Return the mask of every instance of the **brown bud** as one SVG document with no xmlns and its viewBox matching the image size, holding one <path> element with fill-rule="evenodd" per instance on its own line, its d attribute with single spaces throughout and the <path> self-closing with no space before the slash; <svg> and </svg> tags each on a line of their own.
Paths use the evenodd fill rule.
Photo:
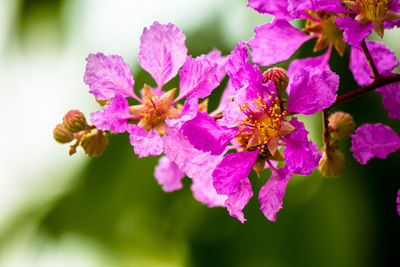
<svg viewBox="0 0 400 267">
<path fill-rule="evenodd" d="M 74 138 L 73 134 L 66 129 L 65 128 L 63 124 L 59 124 L 54 128 L 53 132 L 53 136 L 56 141 L 63 144 L 71 142 Z"/>
<path fill-rule="evenodd" d="M 355 128 L 355 123 L 352 116 L 348 113 L 345 113 L 340 111 L 332 114 L 329 118 L 329 124 L 330 136 L 335 139 L 344 139 L 349 138 L 352 133 L 354 132 Z"/>
<path fill-rule="evenodd" d="M 323 149 L 323 152 L 321 160 L 320 160 L 318 169 L 321 174 L 326 177 L 333 177 L 341 175 L 345 167 L 345 159 L 343 154 L 334 146 L 333 146 L 328 149 L 327 150 L 325 146 Z"/>
<path fill-rule="evenodd" d="M 71 110 L 67 112 L 63 118 L 63 123 L 66 129 L 73 133 L 76 133 L 83 130 L 87 128 L 87 123 L 84 114 L 78 110 Z"/>
<path fill-rule="evenodd" d="M 97 129 L 93 129 L 83 135 L 82 139 L 80 144 L 86 154 L 90 156 L 100 156 L 103 154 L 107 147 L 109 141 L 105 133 L 104 132 Z"/>
<path fill-rule="evenodd" d="M 284 93 L 287 87 L 289 82 L 289 78 L 286 70 L 282 68 L 278 67 L 274 67 L 274 68 L 269 69 L 263 73 L 263 83 L 265 83 L 269 81 L 269 80 L 273 81 L 277 90 L 278 94 L 277 94 L 280 99 L 283 97 L 283 93 Z"/>
</svg>

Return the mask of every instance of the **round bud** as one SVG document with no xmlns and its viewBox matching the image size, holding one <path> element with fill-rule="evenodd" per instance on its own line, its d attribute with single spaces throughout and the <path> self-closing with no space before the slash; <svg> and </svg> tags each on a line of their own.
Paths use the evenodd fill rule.
<svg viewBox="0 0 400 267">
<path fill-rule="evenodd" d="M 104 132 L 97 129 L 92 129 L 83 136 L 80 144 L 86 154 L 90 156 L 100 156 L 103 154 L 107 147 L 109 141 Z"/>
<path fill-rule="evenodd" d="M 335 147 L 328 149 L 327 150 L 325 146 L 323 149 L 323 153 L 320 161 L 318 169 L 321 174 L 326 177 L 333 177 L 341 175 L 345 167 L 345 159 L 343 154 Z"/>
<path fill-rule="evenodd" d="M 53 136 L 56 141 L 63 144 L 71 142 L 74 138 L 73 134 L 66 129 L 65 128 L 63 124 L 59 124 L 54 128 L 53 132 Z"/>
<path fill-rule="evenodd" d="M 84 114 L 78 110 L 71 110 L 67 112 L 63 118 L 63 123 L 66 129 L 73 133 L 76 133 L 83 130 L 87 128 L 87 123 Z"/>
<path fill-rule="evenodd" d="M 355 123 L 352 116 L 350 114 L 339 111 L 332 114 L 329 118 L 329 124 L 330 136 L 335 139 L 344 139 L 349 138 L 352 133 L 354 132 L 355 128 Z"/>
<path fill-rule="evenodd" d="M 281 99 L 287 87 L 289 82 L 289 78 L 286 70 L 282 68 L 278 67 L 274 67 L 274 68 L 269 69 L 263 73 L 263 83 L 265 83 L 269 81 L 269 80 L 273 81 L 277 90 L 278 94 L 278 95 Z"/>
</svg>

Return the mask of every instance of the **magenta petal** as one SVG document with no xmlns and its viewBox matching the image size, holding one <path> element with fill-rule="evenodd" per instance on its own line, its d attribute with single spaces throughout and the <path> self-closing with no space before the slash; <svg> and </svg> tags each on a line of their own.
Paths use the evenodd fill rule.
<svg viewBox="0 0 400 267">
<path fill-rule="evenodd" d="M 225 149 L 232 139 L 237 134 L 236 130 L 232 130 L 222 126 L 218 125 L 213 118 L 206 113 L 198 113 L 196 117 L 192 120 L 188 121 L 182 126 L 182 130 L 183 134 L 187 137 L 190 142 L 195 148 L 206 152 L 210 151 L 212 154 L 217 155 L 221 154 Z"/>
<path fill-rule="evenodd" d="M 214 187 L 219 194 L 223 194 L 229 196 L 225 203 L 231 216 L 238 218 L 241 222 L 245 221 L 242 210 L 252 195 L 251 187 L 247 178 L 253 167 L 257 159 L 259 151 L 249 151 L 227 154 L 222 160 L 213 172 L 212 174 Z"/>
<path fill-rule="evenodd" d="M 400 216 L 400 188 L 398 191 L 397 200 L 396 198 L 397 208 L 397 212 Z"/>
<path fill-rule="evenodd" d="M 361 41 L 369 36 L 375 26 L 371 23 L 363 24 L 352 18 L 348 17 L 340 17 L 335 20 L 335 21 L 339 28 L 343 30 L 343 38 L 348 44 L 356 47 L 360 47 L 361 45 Z"/>
<path fill-rule="evenodd" d="M 311 38 L 311 36 L 306 34 L 292 26 L 287 21 L 281 20 L 275 20 L 271 23 L 268 23 L 257 27 L 254 29 L 255 33 L 255 37 L 251 38 L 248 42 L 251 50 L 252 61 L 263 66 L 267 66 L 289 59 L 292 55 L 303 43 Z"/>
<path fill-rule="evenodd" d="M 261 209 L 266 218 L 271 221 L 276 221 L 276 214 L 282 207 L 282 200 L 285 193 L 286 187 L 289 180 L 291 176 L 285 167 L 277 170 L 272 170 L 271 176 L 265 185 L 263 185 L 259 192 L 259 201 L 261 204 Z"/>
<path fill-rule="evenodd" d="M 382 159 L 386 158 L 387 155 L 395 151 L 400 148 L 400 139 L 398 136 L 390 127 L 378 123 L 376 124 L 364 124 L 357 129 L 356 130 L 354 135 L 352 135 L 352 146 L 350 150 L 353 152 L 354 157 L 358 162 L 362 164 L 366 164 L 369 160 L 375 156 Z"/>
<path fill-rule="evenodd" d="M 179 129 L 181 128 L 184 123 L 195 118 L 198 112 L 198 98 L 195 96 L 189 96 L 191 97 L 187 98 L 185 102 L 181 113 L 177 119 L 171 119 L 167 118 L 165 121 L 168 126 L 172 128 Z"/>
<path fill-rule="evenodd" d="M 286 0 L 249 0 L 248 8 L 249 7 L 261 13 L 266 13 L 272 15 L 276 17 L 285 19 L 289 20 L 293 18 L 292 17 L 288 10 L 288 1 Z"/>
<path fill-rule="evenodd" d="M 382 43 L 378 42 L 371 41 L 367 41 L 366 44 L 369 51 L 378 70 L 381 74 L 385 73 L 390 72 L 398 65 L 398 61 L 394 53 Z M 353 47 L 351 51 L 350 58 L 350 62 L 349 66 L 352 72 L 355 79 L 359 85 L 366 85 L 372 82 L 374 80 L 370 77 L 373 75 L 363 52 L 361 48 Z"/>
<path fill-rule="evenodd" d="M 330 56 L 330 48 L 326 53 L 318 57 L 312 57 L 301 59 L 297 59 L 292 61 L 289 66 L 288 71 L 289 80 L 293 80 L 294 75 L 302 69 L 306 67 L 310 67 L 315 68 L 317 67 L 323 70 L 330 70 L 328 63 Z"/>
<path fill-rule="evenodd" d="M 151 133 L 144 130 L 138 126 L 133 124 L 128 124 L 127 130 L 130 134 L 130 142 L 134 149 L 135 154 L 136 154 L 140 157 L 146 157 L 150 155 L 155 156 L 160 155 L 163 151 L 163 143 L 161 138 L 158 133 Z"/>
<path fill-rule="evenodd" d="M 222 195 L 218 195 L 212 185 L 212 172 L 222 159 L 222 155 L 212 155 L 208 152 L 204 152 L 196 149 L 192 146 L 185 136 L 184 136 L 178 131 L 173 131 L 167 136 L 163 137 L 164 147 L 164 152 L 171 161 L 175 162 L 181 171 L 185 172 L 187 176 L 193 179 L 192 189 L 195 198 L 210 207 L 217 206 L 224 206 L 224 202 L 227 196 Z"/>
<path fill-rule="evenodd" d="M 182 184 L 181 181 L 182 179 L 185 175 L 178 167 L 175 163 L 171 161 L 165 156 L 164 156 L 159 159 L 158 164 L 155 168 L 155 174 L 154 172 L 155 177 L 160 185 L 162 185 L 163 190 L 167 192 L 173 191 L 182 188 Z"/>
<path fill-rule="evenodd" d="M 117 93 L 125 97 L 135 97 L 133 90 L 134 81 L 132 75 L 129 65 L 123 61 L 122 57 L 115 55 L 106 56 L 102 53 L 98 53 L 96 54 L 91 54 L 85 59 L 87 60 L 86 71 L 84 77 L 84 82 L 89 86 L 90 90 L 89 92 L 93 94 L 98 100 L 112 99 Z"/>
<path fill-rule="evenodd" d="M 156 21 L 148 28 L 144 28 L 143 32 L 140 38 L 141 42 L 138 57 L 139 62 L 143 69 L 150 73 L 156 82 L 159 89 L 167 82 L 176 75 L 183 64 L 187 56 L 187 49 L 185 45 L 185 41 L 186 37 L 178 27 L 171 23 L 163 25 Z"/>
<path fill-rule="evenodd" d="M 293 117 L 289 124 L 293 125 L 297 129 L 283 138 L 286 144 L 286 148 L 284 150 L 284 156 L 286 164 L 284 168 L 287 168 L 289 172 L 294 174 L 309 175 L 311 174 L 312 170 L 318 167 L 321 154 L 318 150 L 318 146 L 311 141 L 307 137 L 309 133 L 304 127 L 304 124 L 296 119 L 298 118 Z"/>
<path fill-rule="evenodd" d="M 94 125 L 99 129 L 103 131 L 111 130 L 115 133 L 121 133 L 126 131 L 127 121 L 132 116 L 129 112 L 129 106 L 128 102 L 124 97 L 117 93 L 111 100 L 110 104 L 103 107 L 103 111 L 98 111 L 90 114 L 91 120 Z"/>
<path fill-rule="evenodd" d="M 244 41 L 242 41 L 237 44 L 237 46 L 231 53 L 228 57 L 228 61 L 226 66 L 226 70 L 231 79 L 232 85 L 237 91 L 244 87 L 248 87 L 254 90 L 260 86 L 263 78 L 261 70 L 256 66 L 254 66 L 249 63 L 249 59 L 248 50 Z"/>
<path fill-rule="evenodd" d="M 348 10 L 343 7 L 340 0 L 289 0 L 288 3 L 288 9 L 291 13 L 296 14 L 297 14 L 302 11 L 309 10 L 322 10 L 329 11 L 333 13 L 348 13 Z"/>
<path fill-rule="evenodd" d="M 400 120 L 400 83 L 395 83 L 381 87 L 376 90 L 382 94 L 382 101 L 383 105 L 389 112 L 388 116 L 391 118 Z"/>
<path fill-rule="evenodd" d="M 209 96 L 214 89 L 218 86 L 219 80 L 216 74 L 218 72 L 219 68 L 217 63 L 210 60 L 204 54 L 196 58 L 193 58 L 190 56 L 187 57 L 183 67 L 179 72 L 180 78 L 180 92 L 178 98 L 178 100 L 191 94 L 195 94 L 197 97 L 202 98 Z"/>
<path fill-rule="evenodd" d="M 217 63 L 218 67 L 216 74 L 219 83 L 224 78 L 226 74 L 225 67 L 228 59 L 227 56 L 222 56 L 220 51 L 218 49 L 214 49 L 214 50 L 207 54 L 207 58 L 211 61 L 215 63 Z"/>
<path fill-rule="evenodd" d="M 289 86 L 290 95 L 288 99 L 287 110 L 288 113 L 294 112 L 309 115 L 313 114 L 316 112 L 329 107 L 336 101 L 336 92 L 339 86 L 339 76 L 327 69 L 324 70 L 319 68 L 310 68 L 306 67 L 295 74 Z"/>
</svg>

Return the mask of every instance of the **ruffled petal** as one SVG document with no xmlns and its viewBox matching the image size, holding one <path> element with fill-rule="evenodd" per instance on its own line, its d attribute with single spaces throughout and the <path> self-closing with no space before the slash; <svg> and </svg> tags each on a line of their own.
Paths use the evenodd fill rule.
<svg viewBox="0 0 400 267">
<path fill-rule="evenodd" d="M 140 38 L 141 41 L 138 56 L 139 62 L 143 69 L 150 73 L 158 86 L 159 89 L 172 78 L 176 76 L 179 70 L 182 66 L 187 56 L 187 49 L 185 45 L 185 36 L 177 26 L 171 23 L 163 25 L 156 21 L 148 28 L 144 28 L 143 32 Z"/>
<path fill-rule="evenodd" d="M 178 167 L 175 163 L 171 161 L 165 156 L 164 156 L 159 159 L 158 164 L 155 168 L 155 174 L 154 172 L 155 177 L 160 185 L 162 185 L 162 189 L 167 192 L 173 191 L 182 188 L 182 184 L 181 181 L 182 179 L 185 175 Z"/>
<path fill-rule="evenodd" d="M 330 70 L 328 62 L 330 57 L 330 52 L 328 49 L 328 52 L 318 57 L 312 57 L 301 59 L 297 59 L 292 61 L 289 66 L 288 71 L 289 80 L 293 80 L 294 75 L 302 69 L 307 68 L 305 67 L 317 68 L 317 67 L 323 70 Z"/>
<path fill-rule="evenodd" d="M 231 53 L 228 57 L 228 61 L 226 67 L 227 73 L 231 79 L 232 85 L 237 91 L 244 87 L 248 87 L 248 91 L 252 90 L 256 91 L 261 86 L 263 77 L 261 70 L 256 66 L 254 66 L 249 63 L 249 59 L 248 50 L 244 41 L 242 41 L 237 44 L 237 46 Z"/>
<path fill-rule="evenodd" d="M 318 167 L 320 159 L 322 155 L 318 150 L 318 146 L 311 141 L 307 137 L 309 133 L 304 127 L 304 124 L 296 119 L 298 118 L 293 117 L 289 123 L 297 129 L 283 138 L 286 144 L 286 148 L 284 150 L 284 156 L 286 164 L 285 166 L 289 173 L 304 175 L 309 175 L 312 173 L 312 169 L 316 169 Z"/>
<path fill-rule="evenodd" d="M 288 3 L 288 10 L 293 14 L 298 14 L 305 11 L 306 10 L 322 10 L 329 11 L 333 13 L 348 13 L 348 10 L 343 7 L 340 0 L 289 0 Z"/>
<path fill-rule="evenodd" d="M 225 149 L 232 139 L 237 134 L 236 130 L 229 129 L 225 127 L 218 125 L 213 118 L 206 113 L 198 113 L 196 117 L 192 120 L 186 122 L 182 127 L 182 133 L 187 137 L 190 142 L 195 148 L 206 152 L 210 151 L 212 154 L 217 155 L 221 154 Z"/>
<path fill-rule="evenodd" d="M 134 81 L 132 75 L 131 70 L 128 64 L 124 62 L 121 56 L 113 55 L 106 56 L 102 53 L 98 53 L 96 54 L 91 54 L 85 59 L 87 60 L 86 71 L 84 77 L 84 81 L 90 88 L 89 92 L 93 94 L 98 100 L 103 100 L 110 99 L 117 94 L 119 94 L 125 97 L 135 97 L 133 90 Z"/>
<path fill-rule="evenodd" d="M 339 76 L 331 71 L 326 69 L 325 70 L 318 68 L 309 68 L 307 67 L 300 70 L 295 74 L 289 86 L 290 94 L 288 98 L 287 111 L 289 113 L 294 112 L 309 115 L 313 114 L 316 112 L 329 107 L 335 102 L 339 85 Z"/>
<path fill-rule="evenodd" d="M 288 1 L 286 0 L 249 0 L 248 8 L 249 7 L 261 13 L 266 13 L 282 19 L 290 20 L 293 18 L 289 11 L 288 10 Z"/>
<path fill-rule="evenodd" d="M 340 17 L 335 20 L 336 24 L 340 27 L 339 28 L 343 30 L 343 40 L 348 43 L 348 44 L 356 47 L 360 47 L 361 45 L 361 41 L 369 36 L 375 26 L 371 23 L 369 23 L 363 24 L 352 18 L 348 17 Z"/>
<path fill-rule="evenodd" d="M 183 67 L 179 72 L 180 78 L 180 92 L 178 98 L 178 100 L 189 95 L 194 94 L 198 97 L 201 98 L 207 97 L 219 84 L 219 80 L 216 74 L 219 69 L 218 64 L 208 59 L 206 55 L 202 55 L 196 58 L 193 58 L 190 56 L 187 57 Z"/>
<path fill-rule="evenodd" d="M 181 171 L 185 172 L 187 176 L 193 179 L 192 189 L 195 198 L 199 201 L 211 207 L 218 206 L 224 206 L 224 203 L 227 197 L 223 195 L 218 195 L 213 186 L 212 185 L 212 172 L 222 159 L 222 155 L 211 155 L 210 152 L 205 152 L 195 149 L 190 143 L 185 136 L 184 136 L 178 131 L 173 131 L 167 136 L 163 137 L 164 147 L 164 152 L 171 161 L 175 162 Z"/>
<path fill-rule="evenodd" d="M 184 123 L 196 117 L 199 108 L 197 96 L 191 96 L 186 99 L 182 111 L 178 118 L 174 119 L 172 119 L 166 118 L 165 122 L 169 127 L 177 129 L 180 129 Z"/>
<path fill-rule="evenodd" d="M 274 20 L 273 22 L 262 25 L 255 28 L 255 36 L 248 41 L 251 50 L 252 61 L 263 66 L 267 66 L 289 59 L 293 54 L 301 45 L 312 37 L 303 33 L 303 32 L 292 26 L 286 20 Z"/>
<path fill-rule="evenodd" d="M 98 111 L 90 114 L 91 120 L 94 125 L 99 129 L 103 131 L 111 130 L 115 133 L 121 133 L 126 131 L 127 124 L 127 120 L 132 116 L 129 112 L 129 106 L 128 102 L 124 97 L 117 93 L 111 100 L 110 104 L 103 107 L 103 111 Z"/>
<path fill-rule="evenodd" d="M 214 187 L 219 194 L 223 194 L 229 196 L 225 203 L 231 216 L 238 218 L 243 223 L 245 220 L 242 210 L 252 195 L 251 186 L 247 178 L 256 161 L 259 151 L 249 151 L 227 154 L 212 173 Z"/>
<path fill-rule="evenodd" d="M 135 154 L 136 154 L 140 157 L 146 157 L 150 155 L 155 156 L 160 155 L 163 151 L 163 143 L 161 138 L 158 133 L 151 133 L 144 130 L 138 126 L 130 123 L 127 127 L 127 130 L 130 134 L 130 142 L 134 149 Z"/>
<path fill-rule="evenodd" d="M 373 41 L 367 41 L 366 45 L 378 70 L 381 74 L 389 72 L 393 70 L 398 65 L 398 61 L 394 53 L 382 43 Z M 351 51 L 350 58 L 350 62 L 349 66 L 352 72 L 355 79 L 359 85 L 366 85 L 372 82 L 374 80 L 370 77 L 373 75 L 365 56 L 361 48 L 353 47 Z"/>
<path fill-rule="evenodd" d="M 286 187 L 291 176 L 291 175 L 284 166 L 283 168 L 276 170 L 272 170 L 271 176 L 265 185 L 262 186 L 259 192 L 259 201 L 261 204 L 261 209 L 266 218 L 271 221 L 276 221 L 276 214 L 282 207 L 282 200 L 285 193 Z"/>
<path fill-rule="evenodd" d="M 369 160 L 375 156 L 382 159 L 386 158 L 387 155 L 395 151 L 400 148 L 400 139 L 398 136 L 390 127 L 378 123 L 376 124 L 364 124 L 357 129 L 356 130 L 354 135 L 352 135 L 352 146 L 350 150 L 353 152 L 354 157 L 358 162 L 362 164 L 366 164 Z"/>
<path fill-rule="evenodd" d="M 400 120 L 400 83 L 395 83 L 393 84 L 388 85 L 378 88 L 376 91 L 380 92 L 382 95 L 382 103 L 383 105 L 389 112 L 388 116 L 391 118 Z"/>
<path fill-rule="evenodd" d="M 221 51 L 217 50 L 219 49 L 214 49 L 214 50 L 207 54 L 207 58 L 218 65 L 217 72 L 215 73 L 219 83 L 224 78 L 226 74 L 225 67 L 228 59 L 227 56 L 222 56 Z"/>
</svg>

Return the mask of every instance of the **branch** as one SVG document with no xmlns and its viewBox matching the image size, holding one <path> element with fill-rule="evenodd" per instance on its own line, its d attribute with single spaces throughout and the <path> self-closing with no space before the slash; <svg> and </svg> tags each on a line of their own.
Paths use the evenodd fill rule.
<svg viewBox="0 0 400 267">
<path fill-rule="evenodd" d="M 328 116 L 329 118 L 330 109 L 328 108 L 329 109 L 324 109 L 322 115 L 323 113 L 323 142 L 327 150 L 328 150 L 330 138 L 329 127 L 329 121 Z"/>
<path fill-rule="evenodd" d="M 335 102 L 332 106 L 336 105 L 355 98 L 378 88 L 392 83 L 399 82 L 400 82 L 400 74 L 394 74 L 396 75 L 386 76 L 381 76 L 375 77 L 374 81 L 370 84 L 366 86 L 362 87 L 351 92 L 345 94 L 338 97 L 337 98 Z"/>
<path fill-rule="evenodd" d="M 369 66 L 374 76 L 373 78 L 375 79 L 381 76 L 378 71 L 376 65 L 375 65 L 371 55 L 366 45 L 365 39 L 363 39 L 361 43 L 361 46 L 368 63 Z"/>
</svg>

